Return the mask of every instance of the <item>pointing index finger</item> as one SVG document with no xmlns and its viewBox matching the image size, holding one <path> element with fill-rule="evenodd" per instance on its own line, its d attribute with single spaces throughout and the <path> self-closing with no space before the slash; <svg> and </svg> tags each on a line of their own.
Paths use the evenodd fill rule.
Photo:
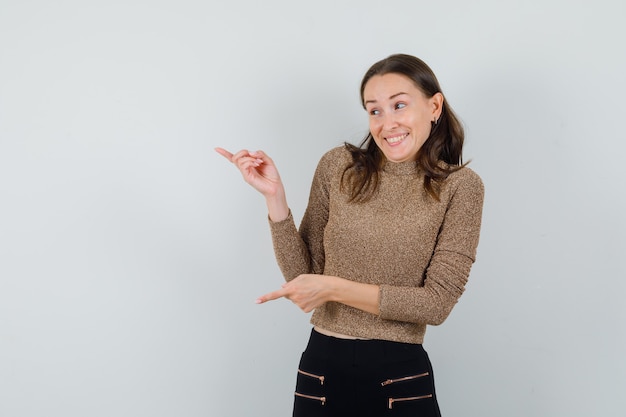
<svg viewBox="0 0 626 417">
<path fill-rule="evenodd" d="M 257 298 L 255 301 L 257 304 L 261 304 L 266 302 L 269 301 L 275 300 L 279 298 L 285 297 L 287 295 L 287 291 L 283 288 L 282 289 L 271 292 Z"/>
<path fill-rule="evenodd" d="M 233 154 L 226 150 L 222 148 L 216 146 L 215 151 L 227 159 L 231 162 L 232 162 Z"/>
</svg>

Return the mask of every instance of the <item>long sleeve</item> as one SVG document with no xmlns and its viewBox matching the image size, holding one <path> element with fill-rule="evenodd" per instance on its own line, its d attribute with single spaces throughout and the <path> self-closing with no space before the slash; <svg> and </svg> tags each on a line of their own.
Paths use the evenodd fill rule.
<svg viewBox="0 0 626 417">
<path fill-rule="evenodd" d="M 416 287 L 382 284 L 380 292 L 380 317 L 384 319 L 438 325 L 445 320 L 464 291 L 472 265 L 475 260 L 479 237 L 481 223 L 484 189 L 481 179 L 471 171 L 466 170 L 465 175 L 450 192 L 451 196 L 424 279 L 423 286 Z"/>
<path fill-rule="evenodd" d="M 299 229 L 296 229 L 292 213 L 289 214 L 288 218 L 280 222 L 270 222 L 270 228 L 277 262 L 287 282 L 304 273 L 323 274 L 325 258 L 323 236 L 325 227 L 328 220 L 329 194 L 327 172 L 329 159 L 326 154 L 320 161 L 315 172 L 311 187 L 308 204 Z"/>
</svg>

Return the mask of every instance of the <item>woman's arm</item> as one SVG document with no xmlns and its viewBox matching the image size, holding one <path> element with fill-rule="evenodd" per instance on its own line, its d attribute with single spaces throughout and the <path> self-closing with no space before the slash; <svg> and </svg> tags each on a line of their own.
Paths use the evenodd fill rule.
<svg viewBox="0 0 626 417">
<path fill-rule="evenodd" d="M 286 280 L 289 281 L 302 274 L 322 273 L 324 268 L 323 232 L 328 216 L 328 192 L 327 171 L 337 163 L 338 150 L 328 152 L 319 163 L 314 176 L 308 205 L 303 217 L 300 230 L 296 228 L 293 217 L 287 204 L 283 185 L 275 165 L 271 158 L 261 151 L 253 152 L 243 150 L 233 154 L 222 148 L 216 148 L 216 152 L 223 156 L 235 165 L 240 171 L 245 181 L 256 189 L 265 197 L 268 210 L 270 227 L 276 258 Z"/>
<path fill-rule="evenodd" d="M 307 207 L 298 230 L 295 225 L 293 217 L 290 213 L 285 221 L 277 222 L 270 221 L 270 226 L 275 255 L 277 262 L 286 281 L 290 281 L 302 274 L 323 274 L 325 265 L 324 232 L 328 220 L 331 184 L 329 178 L 333 177 L 331 171 L 343 165 L 340 159 L 343 155 L 341 149 L 335 148 L 324 155 L 320 160 L 315 171 L 311 185 Z"/>
<path fill-rule="evenodd" d="M 390 320 L 438 325 L 445 321 L 465 289 L 472 265 L 475 261 L 480 232 L 484 194 L 484 186 L 479 176 L 469 169 L 466 168 L 452 175 L 456 175 L 454 190 L 448 203 L 446 212 L 438 235 L 436 244 L 425 275 L 423 286 L 417 287 L 396 286 L 385 284 L 381 285 L 380 294 L 380 318 Z"/>
<path fill-rule="evenodd" d="M 281 289 L 271 292 L 260 297 L 256 300 L 259 304 L 283 297 L 290 300 L 306 313 L 329 301 L 339 302 L 375 315 L 379 315 L 379 285 L 360 283 L 333 276 L 309 274 L 303 274 L 283 285 Z"/>
</svg>

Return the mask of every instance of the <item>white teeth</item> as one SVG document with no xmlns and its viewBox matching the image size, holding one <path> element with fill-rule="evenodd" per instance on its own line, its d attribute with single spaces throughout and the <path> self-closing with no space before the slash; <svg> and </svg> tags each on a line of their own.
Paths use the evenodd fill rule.
<svg viewBox="0 0 626 417">
<path fill-rule="evenodd" d="M 386 138 L 387 142 L 388 142 L 392 144 L 399 142 L 408 136 L 408 134 L 406 134 L 404 135 L 391 138 Z"/>
</svg>

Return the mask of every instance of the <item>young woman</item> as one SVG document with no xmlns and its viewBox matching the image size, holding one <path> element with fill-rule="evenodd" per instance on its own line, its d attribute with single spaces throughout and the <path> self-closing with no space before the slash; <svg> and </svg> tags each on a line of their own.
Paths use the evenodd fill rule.
<svg viewBox="0 0 626 417">
<path fill-rule="evenodd" d="M 257 302 L 262 303 L 282 297 L 289 299 L 305 312 L 313 311 L 311 336 L 298 368 L 293 415 L 297 417 L 322 416 L 440 416 L 431 365 L 422 345 L 426 326 L 442 324 L 464 290 L 478 245 L 484 189 L 480 177 L 462 163 L 463 128 L 444 98 L 434 73 L 424 62 L 414 56 L 397 54 L 377 62 L 366 72 L 361 85 L 361 101 L 369 116 L 369 132 L 359 147 L 348 144 L 331 150 L 322 157 L 315 172 L 308 205 L 299 228 L 295 226 L 276 165 L 265 153 L 242 150 L 234 154 L 220 148 L 215 150 L 237 166 L 246 181 L 266 198 L 276 258 L 287 282 L 278 290 L 260 297 Z"/>
</svg>

